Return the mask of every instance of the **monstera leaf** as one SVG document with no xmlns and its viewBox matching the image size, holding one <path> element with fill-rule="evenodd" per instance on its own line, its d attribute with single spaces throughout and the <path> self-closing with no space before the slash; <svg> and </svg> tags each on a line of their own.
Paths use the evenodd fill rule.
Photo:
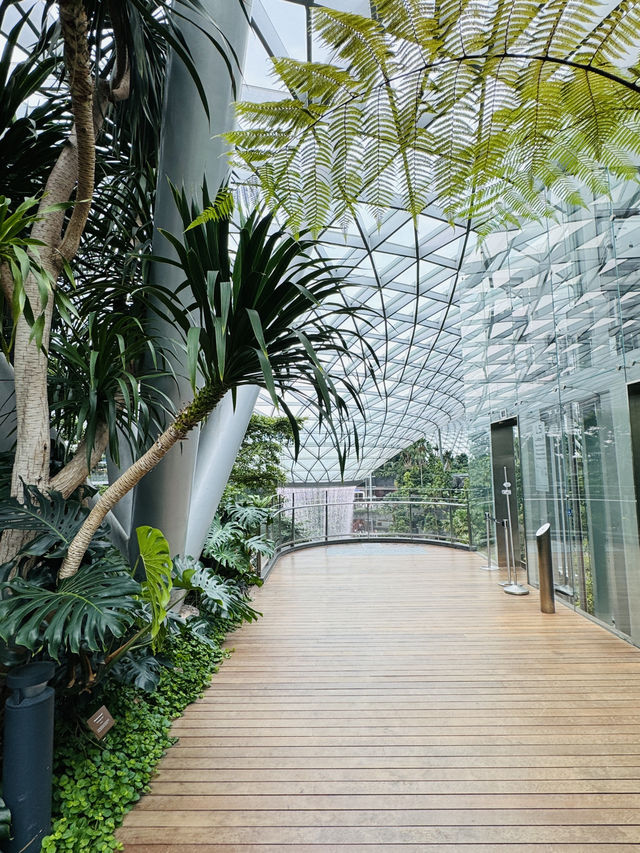
<svg viewBox="0 0 640 853">
<path fill-rule="evenodd" d="M 222 524 L 219 518 L 216 516 L 211 525 L 206 538 L 203 548 L 203 553 L 207 556 L 218 560 L 218 554 L 227 550 L 244 532 L 241 526 L 233 521 Z"/>
<path fill-rule="evenodd" d="M 174 558 L 174 586 L 183 589 L 200 592 L 203 597 L 200 604 L 211 612 L 224 618 L 252 621 L 256 620 L 260 614 L 249 605 L 241 591 L 231 582 L 224 580 L 191 556 Z"/>
<path fill-rule="evenodd" d="M 117 662 L 111 671 L 111 676 L 122 683 L 131 684 L 146 692 L 152 693 L 157 688 L 162 671 L 168 665 L 168 661 L 163 660 L 151 654 L 133 653 L 125 656 Z"/>
<path fill-rule="evenodd" d="M 261 506 L 253 504 L 234 504 L 226 509 L 231 521 L 243 528 L 244 531 L 256 528 L 261 524 L 265 524 L 270 520 L 272 513 L 269 507 Z"/>
<path fill-rule="evenodd" d="M 127 574 L 106 563 L 96 563 L 90 566 L 82 566 L 73 577 L 63 580 L 57 589 L 50 590 L 24 578 L 16 577 L 0 585 L 0 593 L 9 592 L 8 596 L 0 601 L 0 636 L 5 640 L 12 639 L 15 644 L 36 652 L 43 645 L 53 659 L 58 660 L 61 652 L 77 653 L 82 650 L 96 651 L 104 649 L 112 637 L 121 638 L 135 619 L 140 607 L 136 597 L 140 595 L 140 585 Z"/>
<path fill-rule="evenodd" d="M 144 599 L 150 603 L 152 615 L 151 634 L 152 639 L 156 637 L 165 624 L 172 586 L 172 562 L 167 540 L 159 529 L 147 526 L 142 526 L 136 529 L 140 554 L 145 570 L 146 580 L 142 585 L 142 594 Z"/>
<path fill-rule="evenodd" d="M 65 555 L 69 545 L 82 525 L 90 510 L 79 501 L 65 499 L 60 492 L 52 491 L 46 495 L 34 486 L 23 484 L 25 503 L 20 503 L 14 498 L 5 498 L 0 504 L 0 529 L 8 529 L 32 531 L 36 534 L 22 550 L 23 554 L 34 556 L 46 555 L 52 559 L 61 558 Z"/>
</svg>

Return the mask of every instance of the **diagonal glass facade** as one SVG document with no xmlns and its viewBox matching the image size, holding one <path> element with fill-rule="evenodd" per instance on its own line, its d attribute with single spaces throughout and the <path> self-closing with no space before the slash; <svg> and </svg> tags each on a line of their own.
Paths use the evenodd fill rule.
<svg viewBox="0 0 640 853">
<path fill-rule="evenodd" d="M 476 240 L 463 225 L 450 226 L 435 203 L 424 211 L 415 226 L 405 209 L 391 206 L 379 228 L 364 205 L 358 205 L 355 223 L 337 223 L 321 234 L 322 253 L 327 259 L 338 260 L 350 284 L 344 294 L 349 305 L 360 307 L 359 317 L 342 323 L 347 338 L 350 324 L 354 321 L 375 353 L 379 363 L 374 379 L 361 376 L 359 383 L 367 420 L 356 419 L 361 443 L 360 460 L 350 453 L 343 476 L 346 481 L 359 481 L 406 446 L 425 434 L 453 449 L 465 443 L 459 322 L 456 293 L 465 252 Z M 269 56 L 283 56 L 316 61 L 325 59 L 313 38 L 310 9 L 318 5 L 364 14 L 371 12 L 368 0 L 335 0 L 323 3 L 300 0 L 254 0 L 253 27 L 244 78 L 243 100 L 276 100 L 279 91 L 271 86 Z M 289 478 L 294 483 L 340 483 L 340 463 L 327 435 L 315 427 L 311 417 L 305 426 L 299 460 L 288 460 Z M 265 395 L 260 404 L 269 412 L 271 404 Z M 333 364 L 327 367 L 341 372 L 346 367 Z M 304 407 L 291 407 L 304 418 Z"/>
<path fill-rule="evenodd" d="M 612 198 L 595 198 L 590 208 L 559 213 L 557 222 L 491 237 L 468 258 L 460 293 L 460 321 L 472 474 L 477 504 L 491 511 L 491 456 L 495 457 L 495 431 L 502 423 L 512 427 L 520 522 L 521 557 L 534 584 L 537 580 L 535 532 L 545 521 L 551 522 L 556 585 L 567 600 L 632 638 L 640 641 L 640 604 L 638 534 L 632 453 L 634 418 L 628 400 L 640 378 L 638 275 L 640 267 L 640 194 L 636 185 L 614 187 Z M 480 536 L 481 514 L 476 509 L 475 518 Z"/>
</svg>

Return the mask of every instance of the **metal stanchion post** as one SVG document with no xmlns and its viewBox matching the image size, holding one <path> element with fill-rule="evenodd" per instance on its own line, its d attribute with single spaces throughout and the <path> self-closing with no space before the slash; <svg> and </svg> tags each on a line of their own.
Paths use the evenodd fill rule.
<svg viewBox="0 0 640 853">
<path fill-rule="evenodd" d="M 511 528 L 510 519 L 507 519 L 508 534 L 507 549 L 511 544 L 511 557 L 513 561 L 513 582 L 504 586 L 504 592 L 508 594 L 520 596 L 529 594 L 529 589 L 526 587 L 518 583 L 517 572 L 517 565 L 515 561 L 515 556 L 513 550 L 513 542 L 511 534 Z"/>
<path fill-rule="evenodd" d="M 504 592 L 511 595 L 516 595 L 520 596 L 529 594 L 529 589 L 524 586 L 519 584 L 517 580 L 517 566 L 515 563 L 515 557 L 513 553 L 513 549 L 511 546 L 511 555 L 514 561 L 514 568 L 513 581 L 504 586 Z M 505 520 L 506 522 L 505 532 L 506 546 L 509 550 L 509 540 L 511 539 L 510 532 L 511 534 L 509 520 Z M 511 572 L 508 573 L 511 580 Z"/>
<path fill-rule="evenodd" d="M 540 608 L 543 613 L 555 613 L 553 565 L 552 561 L 550 531 L 550 523 L 545 523 L 536 532 L 536 540 L 538 556 L 539 587 L 540 595 Z"/>
<path fill-rule="evenodd" d="M 502 524 L 504 530 L 505 546 L 505 552 L 507 564 L 508 580 L 499 582 L 499 585 L 504 588 L 512 584 L 511 562 L 509 544 L 508 535 L 509 537 L 508 524 L 507 519 L 502 520 L 504 521 L 498 523 Z"/>
<path fill-rule="evenodd" d="M 511 483 L 507 477 L 507 469 L 505 465 L 503 469 L 504 473 L 504 480 L 502 494 L 506 497 L 507 511 L 507 519 L 505 519 L 505 544 L 509 569 L 509 583 L 503 586 L 505 592 L 512 595 L 527 595 L 530 591 L 524 586 L 517 583 L 517 563 L 513 545 L 512 524 L 510 500 L 511 492 Z M 512 581 L 510 567 L 512 562 L 514 572 Z"/>
<path fill-rule="evenodd" d="M 497 565 L 492 565 L 491 533 L 490 525 L 491 521 L 491 516 L 489 512 L 485 512 L 486 528 L 487 554 L 487 564 L 480 567 L 483 569 L 489 571 L 494 571 L 498 569 Z"/>
</svg>

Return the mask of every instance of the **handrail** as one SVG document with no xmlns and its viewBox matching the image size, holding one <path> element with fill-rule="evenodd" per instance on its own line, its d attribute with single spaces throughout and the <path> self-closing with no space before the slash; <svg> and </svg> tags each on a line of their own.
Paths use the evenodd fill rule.
<svg viewBox="0 0 640 853">
<path fill-rule="evenodd" d="M 350 502 L 338 501 L 318 501 L 302 504 L 290 503 L 274 511 L 265 531 L 267 537 L 274 542 L 274 554 L 261 571 L 264 577 L 282 553 L 301 547 L 340 542 L 382 540 L 411 541 L 429 544 L 444 544 L 469 549 L 473 548 L 470 507 L 469 500 L 412 500 L 367 499 Z M 329 511 L 336 506 L 348 512 L 338 524 Z"/>
</svg>

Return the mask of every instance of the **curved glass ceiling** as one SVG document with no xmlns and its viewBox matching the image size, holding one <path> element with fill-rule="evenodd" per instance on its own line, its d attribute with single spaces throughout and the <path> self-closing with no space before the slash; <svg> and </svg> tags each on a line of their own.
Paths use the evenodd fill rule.
<svg viewBox="0 0 640 853">
<path fill-rule="evenodd" d="M 402 207 L 390 208 L 380 228 L 362 205 L 357 211 L 356 222 L 345 229 L 338 222 L 323 233 L 321 254 L 341 264 L 349 282 L 344 295 L 349 305 L 362 307 L 362 316 L 342 320 L 346 336 L 354 321 L 375 352 L 379 363 L 375 378 L 358 376 L 367 420 L 356 418 L 361 448 L 359 461 L 353 451 L 349 456 L 344 473 L 345 481 L 359 481 L 414 440 L 424 436 L 451 449 L 464 442 L 461 351 L 456 290 L 464 255 L 475 245 L 474 235 L 462 226 L 451 227 L 435 203 L 420 216 L 416 227 Z M 312 38 L 310 7 L 325 6 L 366 15 L 370 10 L 368 0 L 333 0 L 324 3 L 311 0 L 253 0 L 253 30 L 248 48 L 242 100 L 260 101 L 278 99 L 268 56 L 289 56 L 302 60 L 327 61 Z M 317 428 L 315 416 L 310 413 L 301 435 L 302 450 L 297 461 L 289 460 L 289 479 L 295 483 L 335 483 L 340 481 L 339 459 L 326 432 Z M 353 365 L 328 365 L 334 376 L 344 371 L 353 379 Z M 271 401 L 265 394 L 258 403 L 261 411 L 272 412 Z M 292 409 L 305 418 L 305 407 L 293 402 Z M 366 309 L 373 309 L 377 315 L 367 317 Z"/>
</svg>

